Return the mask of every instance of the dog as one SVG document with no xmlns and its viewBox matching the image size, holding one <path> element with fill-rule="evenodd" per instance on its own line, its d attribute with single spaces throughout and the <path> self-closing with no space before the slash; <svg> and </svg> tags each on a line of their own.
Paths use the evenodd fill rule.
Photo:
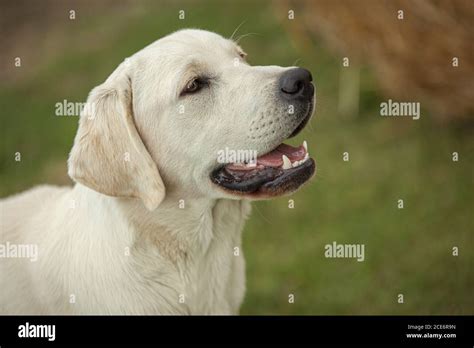
<svg viewBox="0 0 474 348">
<path fill-rule="evenodd" d="M 68 161 L 68 174 L 76 182 L 74 187 L 41 186 L 1 200 L 1 244 L 4 252 L 0 262 L 0 314 L 238 314 L 245 292 L 245 264 L 241 244 L 242 229 L 250 211 L 250 201 L 291 194 L 315 174 L 315 163 L 308 153 L 306 141 L 299 148 L 284 144 L 285 140 L 298 134 L 310 120 L 315 106 L 315 89 L 310 71 L 299 67 L 251 66 L 246 61 L 246 53 L 232 40 L 204 30 L 184 29 L 163 37 L 123 61 L 105 81 L 90 92 L 87 102 L 91 107 L 81 113 L 77 132 Z M 232 151 L 251 150 L 258 155 L 253 160 L 235 161 L 218 160 L 218 152 L 225 150 L 228 155 Z M 21 246 L 37 246 L 37 260 L 20 257 L 17 252 Z"/>
</svg>

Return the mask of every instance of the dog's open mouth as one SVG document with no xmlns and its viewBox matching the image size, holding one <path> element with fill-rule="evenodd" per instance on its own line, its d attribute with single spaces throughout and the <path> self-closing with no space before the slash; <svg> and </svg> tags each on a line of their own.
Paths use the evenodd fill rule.
<svg viewBox="0 0 474 348">
<path fill-rule="evenodd" d="M 253 163 L 231 163 L 217 169 L 211 174 L 211 180 L 216 184 L 225 189 L 234 193 L 260 198 L 270 197 L 292 192 L 312 177 L 315 171 L 315 162 L 309 155 L 306 140 L 299 147 L 295 147 L 285 144 L 281 144 L 270 152 L 258 157 Z"/>
</svg>

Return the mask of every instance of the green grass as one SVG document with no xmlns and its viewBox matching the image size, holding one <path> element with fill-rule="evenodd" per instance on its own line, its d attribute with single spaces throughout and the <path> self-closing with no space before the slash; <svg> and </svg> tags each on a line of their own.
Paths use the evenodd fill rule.
<svg viewBox="0 0 474 348">
<path fill-rule="evenodd" d="M 269 2 L 242 2 L 170 3 L 165 7 L 151 3 L 133 11 L 114 11 L 108 16 L 83 18 L 64 28 L 68 39 L 56 57 L 35 69 L 35 73 L 0 89 L 2 137 L 0 160 L 0 193 L 2 197 L 43 182 L 65 183 L 66 160 L 77 126 L 77 117 L 54 117 L 54 103 L 64 100 L 85 101 L 89 90 L 104 80 L 123 59 L 157 38 L 182 27 L 197 27 L 212 30 L 227 36 L 244 20 L 241 32 L 258 33 L 241 40 L 252 64 L 292 65 L 295 60 L 312 71 L 317 84 L 318 104 L 313 122 L 292 143 L 296 144 L 306 139 L 318 165 L 318 176 L 294 196 L 254 204 L 253 214 L 244 231 L 244 250 L 247 261 L 247 293 L 242 313 L 247 314 L 470 314 L 474 313 L 473 234 L 473 130 L 436 125 L 425 111 L 419 121 L 381 118 L 377 107 L 384 97 L 378 93 L 369 69 L 362 67 L 360 114 L 350 119 L 337 115 L 337 104 L 340 58 L 331 54 L 320 45 L 297 49 L 275 16 L 275 10 Z M 365 243 L 365 262 L 348 259 L 328 259 L 324 257 L 324 245 L 333 241 L 344 243 Z M 177 20 L 178 9 L 186 9 L 186 21 Z M 22 153 L 22 162 L 15 162 L 13 154 L 18 151 Z M 347 150 L 350 154 L 350 162 L 344 162 L 341 155 Z M 461 159 L 454 163 L 450 156 L 456 150 Z M 459 257 L 451 256 L 453 246 L 459 247 Z M 295 209 L 288 209 L 288 199 L 295 199 Z M 397 304 L 397 294 L 404 294 L 404 304 Z M 404 199 L 405 209 L 397 209 L 397 201 Z M 295 303 L 288 303 L 289 293 L 295 294 Z"/>
</svg>

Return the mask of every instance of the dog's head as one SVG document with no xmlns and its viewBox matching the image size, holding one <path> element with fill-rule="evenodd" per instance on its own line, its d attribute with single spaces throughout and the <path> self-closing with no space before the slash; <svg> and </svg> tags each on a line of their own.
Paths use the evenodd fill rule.
<svg viewBox="0 0 474 348">
<path fill-rule="evenodd" d="M 108 195 L 140 198 L 151 211 L 164 199 L 165 189 L 175 197 L 208 196 L 212 198 L 266 198 L 293 192 L 311 177 L 315 170 L 315 162 L 308 156 L 306 144 L 296 147 L 283 144 L 284 140 L 299 133 L 311 117 L 314 103 L 314 91 L 311 74 L 303 68 L 270 66 L 251 66 L 245 62 L 245 54 L 236 43 L 211 32 L 199 30 L 181 30 L 157 41 L 125 60 L 104 83 L 91 91 L 88 101 L 89 108 L 81 115 L 79 127 L 69 160 L 69 175 L 75 180 L 97 191 Z"/>
</svg>

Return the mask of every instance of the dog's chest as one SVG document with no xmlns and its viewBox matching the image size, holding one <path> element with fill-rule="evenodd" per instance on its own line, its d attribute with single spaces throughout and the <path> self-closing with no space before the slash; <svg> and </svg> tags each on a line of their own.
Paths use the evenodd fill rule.
<svg viewBox="0 0 474 348">
<path fill-rule="evenodd" d="M 146 288 L 142 288 L 145 294 L 141 297 L 149 299 L 153 302 L 148 307 L 152 313 L 211 314 L 237 314 L 243 298 L 245 289 L 245 271 L 244 258 L 241 245 L 241 238 L 243 226 L 250 209 L 249 202 L 227 201 L 219 201 L 203 216 L 197 221 L 183 221 L 182 225 L 187 226 L 187 230 L 179 233 L 168 231 L 152 244 L 158 249 L 154 251 L 149 249 L 144 255 L 158 254 L 164 258 L 157 259 L 152 257 L 138 261 L 137 272 L 140 276 L 139 282 L 143 283 L 143 279 L 151 280 Z M 175 234 L 186 235 L 182 240 L 169 239 L 168 237 Z"/>
</svg>

